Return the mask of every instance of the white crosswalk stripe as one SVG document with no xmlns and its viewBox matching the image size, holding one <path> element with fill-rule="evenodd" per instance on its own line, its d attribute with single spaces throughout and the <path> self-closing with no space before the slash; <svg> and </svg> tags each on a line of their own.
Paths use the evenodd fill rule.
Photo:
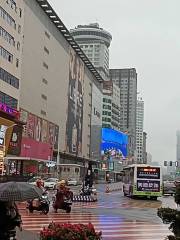
<svg viewBox="0 0 180 240">
<path fill-rule="evenodd" d="M 105 215 L 101 215 L 85 212 L 72 211 L 71 214 L 61 213 L 63 212 L 55 213 L 50 213 L 47 215 L 40 215 L 39 213 L 29 214 L 25 211 L 22 211 L 23 229 L 35 232 L 40 232 L 43 228 L 48 226 L 52 221 L 58 223 L 63 223 L 67 222 L 74 223 L 80 223 L 87 224 L 90 222 L 94 224 L 96 231 L 102 231 L 103 235 L 103 240 L 135 240 L 139 239 L 144 240 L 150 240 L 154 239 L 158 240 L 162 240 L 170 233 L 167 225 L 161 224 L 151 223 L 143 221 L 133 221 L 125 220 L 118 216 Z"/>
</svg>

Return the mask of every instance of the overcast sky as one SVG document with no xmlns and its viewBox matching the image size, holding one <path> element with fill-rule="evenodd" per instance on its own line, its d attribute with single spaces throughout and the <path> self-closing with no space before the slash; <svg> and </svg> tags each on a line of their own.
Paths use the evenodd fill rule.
<svg viewBox="0 0 180 240">
<path fill-rule="evenodd" d="M 48 0 L 68 29 L 73 28 L 79 24 L 88 24 L 94 22 L 98 22 L 100 26 L 111 33 L 113 38 L 110 48 L 110 68 L 118 68 L 133 67 L 137 69 L 138 77 L 138 88 L 145 102 L 145 120 L 144 129 L 147 133 L 147 151 L 151 153 L 153 157 L 153 161 L 176 160 L 176 130 L 180 128 L 180 16 L 179 12 L 180 6 L 180 0 L 88 0 Z"/>
</svg>

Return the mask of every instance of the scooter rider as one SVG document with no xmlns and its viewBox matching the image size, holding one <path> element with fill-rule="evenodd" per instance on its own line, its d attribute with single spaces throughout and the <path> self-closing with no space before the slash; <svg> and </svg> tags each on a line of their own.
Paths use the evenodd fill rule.
<svg viewBox="0 0 180 240">
<path fill-rule="evenodd" d="M 70 190 L 69 192 L 69 188 L 66 187 L 66 182 L 65 180 L 61 180 L 58 185 L 57 188 L 56 198 L 53 206 L 55 210 L 56 213 L 58 209 L 64 209 L 64 199 L 67 198 L 71 198 L 72 200 L 73 194 Z"/>
</svg>

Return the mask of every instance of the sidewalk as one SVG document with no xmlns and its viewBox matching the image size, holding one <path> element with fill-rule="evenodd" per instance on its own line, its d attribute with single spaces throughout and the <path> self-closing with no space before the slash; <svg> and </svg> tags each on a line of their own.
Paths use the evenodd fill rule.
<svg viewBox="0 0 180 240">
<path fill-rule="evenodd" d="M 20 232 L 17 230 L 17 240 L 39 240 L 39 238 L 38 234 L 31 232 L 23 230 L 24 231 Z"/>
</svg>

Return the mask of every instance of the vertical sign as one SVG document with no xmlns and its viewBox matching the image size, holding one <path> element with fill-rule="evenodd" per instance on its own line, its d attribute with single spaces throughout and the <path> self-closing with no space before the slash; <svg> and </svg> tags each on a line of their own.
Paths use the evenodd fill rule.
<svg viewBox="0 0 180 240">
<path fill-rule="evenodd" d="M 79 57 L 72 48 L 70 50 L 69 72 L 68 98 L 67 120 L 66 123 L 66 138 L 65 142 L 66 150 L 67 152 L 79 155 L 83 154 L 82 153 L 82 136 L 83 114 L 83 94 L 84 88 L 83 90 L 84 84 L 84 64 Z"/>
</svg>

